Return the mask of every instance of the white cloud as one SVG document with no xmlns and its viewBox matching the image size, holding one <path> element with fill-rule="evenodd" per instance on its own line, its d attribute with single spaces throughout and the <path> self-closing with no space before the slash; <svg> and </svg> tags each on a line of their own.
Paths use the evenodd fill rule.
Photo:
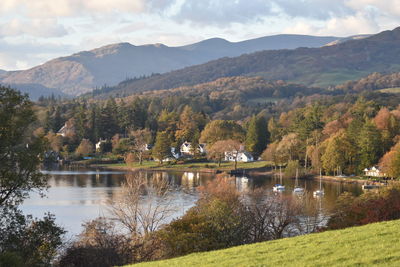
<svg viewBox="0 0 400 267">
<path fill-rule="evenodd" d="M 0 25 L 0 37 L 5 36 L 9 37 L 12 36 L 29 35 L 37 37 L 60 37 L 65 35 L 68 33 L 64 26 L 57 23 L 57 19 L 40 19 L 24 20 L 16 18 L 6 23 Z"/>
</svg>

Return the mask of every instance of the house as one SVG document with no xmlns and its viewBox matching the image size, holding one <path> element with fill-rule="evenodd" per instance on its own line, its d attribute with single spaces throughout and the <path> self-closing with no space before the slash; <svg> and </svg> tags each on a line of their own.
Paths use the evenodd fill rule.
<svg viewBox="0 0 400 267">
<path fill-rule="evenodd" d="M 61 135 L 62 137 L 66 137 L 66 136 L 74 134 L 76 132 L 75 130 L 74 121 L 70 119 L 63 125 L 57 133 L 57 135 Z"/>
<path fill-rule="evenodd" d="M 365 168 L 364 170 L 364 174 L 365 176 L 374 177 L 385 177 L 387 176 L 386 173 L 382 172 L 379 168 L 379 167 L 374 166 L 370 168 Z"/>
<path fill-rule="evenodd" d="M 254 161 L 254 159 L 252 155 L 248 152 L 244 151 L 226 151 L 225 154 L 225 161 L 235 161 L 235 158 L 237 158 L 237 161 L 240 162 L 249 162 Z"/>
<path fill-rule="evenodd" d="M 181 146 L 180 149 L 180 153 L 183 155 L 192 155 L 194 154 L 192 150 L 192 146 L 190 142 L 185 141 Z M 198 151 L 200 154 L 204 154 L 206 153 L 205 144 L 199 144 L 198 147 Z"/>
<path fill-rule="evenodd" d="M 101 149 L 102 144 L 108 143 L 107 142 L 107 140 L 104 140 L 100 139 L 95 145 L 96 151 L 100 151 Z"/>
</svg>

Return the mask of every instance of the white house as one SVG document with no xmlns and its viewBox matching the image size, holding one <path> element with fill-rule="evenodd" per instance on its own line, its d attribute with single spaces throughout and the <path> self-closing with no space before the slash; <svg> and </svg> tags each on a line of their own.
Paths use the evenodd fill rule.
<svg viewBox="0 0 400 267">
<path fill-rule="evenodd" d="M 95 145 L 96 151 L 100 151 L 101 147 L 102 144 L 107 143 L 107 140 L 104 140 L 100 139 Z"/>
<path fill-rule="evenodd" d="M 226 151 L 225 154 L 225 161 L 235 161 L 235 158 L 237 158 L 237 161 L 240 162 L 249 162 L 254 161 L 254 159 L 252 155 L 248 152 L 244 151 L 230 151 L 232 152 Z"/>
<path fill-rule="evenodd" d="M 193 155 L 192 146 L 190 142 L 185 141 L 181 146 L 180 149 L 180 153 L 183 155 Z M 199 144 L 198 147 L 198 152 L 201 154 L 205 154 L 206 152 L 205 148 L 205 144 Z"/>
<path fill-rule="evenodd" d="M 57 133 L 57 135 L 60 135 L 64 137 L 68 136 L 70 134 L 75 133 L 75 128 L 74 124 L 72 120 L 68 120 L 60 129 Z"/>
<path fill-rule="evenodd" d="M 385 177 L 387 176 L 386 173 L 382 172 L 378 167 L 374 166 L 370 168 L 365 168 L 364 170 L 365 176 L 376 177 Z"/>
</svg>

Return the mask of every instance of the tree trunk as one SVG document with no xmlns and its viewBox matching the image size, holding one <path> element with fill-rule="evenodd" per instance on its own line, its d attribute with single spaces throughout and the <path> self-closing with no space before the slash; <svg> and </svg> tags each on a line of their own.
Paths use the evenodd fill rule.
<svg viewBox="0 0 400 267">
<path fill-rule="evenodd" d="M 142 155 L 143 154 L 140 154 L 139 159 L 139 165 L 142 165 L 142 160 L 143 162 Z"/>
</svg>

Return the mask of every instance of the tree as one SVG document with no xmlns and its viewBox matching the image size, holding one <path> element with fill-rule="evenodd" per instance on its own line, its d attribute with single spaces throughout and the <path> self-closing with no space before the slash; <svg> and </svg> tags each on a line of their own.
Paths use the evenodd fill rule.
<svg viewBox="0 0 400 267">
<path fill-rule="evenodd" d="M 220 167 L 221 163 L 221 162 L 224 158 L 226 150 L 225 141 L 226 140 L 221 140 L 214 143 L 214 144 L 209 147 L 207 147 L 207 158 L 210 159 L 216 160 L 218 163 L 218 167 Z"/>
<path fill-rule="evenodd" d="M 253 116 L 250 121 L 248 127 L 246 135 L 245 146 L 246 146 L 246 150 L 252 153 L 255 158 L 258 158 L 264 150 L 266 148 L 268 135 L 267 128 L 267 124 L 264 118 L 265 117 L 259 117 Z"/>
<path fill-rule="evenodd" d="M 49 266 L 54 258 L 57 250 L 61 243 L 61 237 L 64 233 L 63 229 L 55 225 L 53 216 L 49 215 L 42 220 L 34 220 L 30 217 L 24 217 L 17 208 L 29 195 L 29 191 L 36 190 L 43 196 L 43 190 L 47 188 L 47 177 L 40 172 L 38 167 L 46 145 L 41 135 L 33 136 L 30 126 L 36 119 L 32 107 L 27 95 L 23 95 L 9 88 L 0 87 L 0 205 L 0 266 L 7 266 L 8 260 L 16 264 L 20 263 L 24 266 Z"/>
<path fill-rule="evenodd" d="M 360 163 L 359 167 L 361 171 L 363 168 L 368 168 L 377 163 L 379 159 L 382 154 L 381 145 L 381 141 L 382 141 L 380 132 L 372 121 L 367 121 L 362 128 L 359 134 L 358 145 L 360 149 Z"/>
<path fill-rule="evenodd" d="M 244 130 L 240 125 L 233 121 L 227 120 L 214 120 L 207 124 L 205 128 L 201 133 L 200 142 L 207 143 L 209 146 L 220 140 L 224 140 L 231 139 L 240 141 L 240 142 L 244 140 L 245 134 Z"/>
<path fill-rule="evenodd" d="M 53 261 L 57 255 L 59 250 L 63 244 L 62 236 L 67 232 L 64 229 L 56 225 L 54 216 L 47 213 L 43 219 L 33 219 L 32 216 L 24 216 L 18 211 L 15 210 L 10 212 L 2 212 L 2 216 L 0 216 L 0 266 L 52 266 Z M 15 259 L 13 264 L 7 263 L 11 258 Z M 20 263 L 19 265 L 15 261 Z"/>
<path fill-rule="evenodd" d="M 8 88 L 0 87 L 0 184 L 0 207 L 14 207 L 21 203 L 28 195 L 31 190 L 35 189 L 42 191 L 47 185 L 47 177 L 37 170 L 44 152 L 45 146 L 42 138 L 38 137 L 32 136 L 29 126 L 36 120 L 31 103 L 26 95 L 22 95 L 18 92 Z"/>
<path fill-rule="evenodd" d="M 381 158 L 379 162 L 379 166 L 383 172 L 387 174 L 387 176 L 395 178 L 399 178 L 400 176 L 400 142 L 399 142 L 394 146 L 392 147 L 390 151 L 389 151 Z"/>
<path fill-rule="evenodd" d="M 274 118 L 271 118 L 268 122 L 268 131 L 270 134 L 270 138 L 272 143 L 273 142 L 279 141 L 282 136 L 282 130 L 279 126 L 277 122 L 276 122 Z"/>
<path fill-rule="evenodd" d="M 80 144 L 76 150 L 76 154 L 79 156 L 88 156 L 93 153 L 94 153 L 94 147 L 92 143 L 87 139 L 83 139 Z"/>
<path fill-rule="evenodd" d="M 239 141 L 231 139 L 227 139 L 229 140 L 223 140 L 222 146 L 225 147 L 225 153 L 233 157 L 234 161 L 234 168 L 236 171 L 237 167 L 237 162 L 239 154 L 242 149 L 243 145 Z"/>
<path fill-rule="evenodd" d="M 171 144 L 170 142 L 168 133 L 165 131 L 161 132 L 158 132 L 156 137 L 156 141 L 154 146 L 152 150 L 152 153 L 155 158 L 159 160 L 160 164 L 162 164 L 163 160 L 170 156 L 171 154 Z"/>
<path fill-rule="evenodd" d="M 146 145 L 150 142 L 151 138 L 151 132 L 147 129 L 143 129 L 141 130 L 131 131 L 130 134 L 131 140 L 132 138 L 130 149 L 132 153 L 134 153 L 139 161 L 139 164 L 142 165 L 143 159 L 143 155 L 147 149 Z"/>
<path fill-rule="evenodd" d="M 272 162 L 275 165 L 273 166 L 282 165 L 283 163 L 283 161 L 282 154 L 278 152 L 277 147 L 278 149 L 278 144 L 279 143 L 275 142 L 268 145 L 268 146 L 263 152 L 261 156 L 261 157 L 263 160 Z"/>
<path fill-rule="evenodd" d="M 290 133 L 290 134 L 284 136 L 277 146 L 277 152 L 280 153 L 285 160 L 286 162 L 291 160 L 298 159 L 300 151 L 299 150 L 300 140 L 298 139 L 298 135 L 294 133 Z"/>
</svg>

